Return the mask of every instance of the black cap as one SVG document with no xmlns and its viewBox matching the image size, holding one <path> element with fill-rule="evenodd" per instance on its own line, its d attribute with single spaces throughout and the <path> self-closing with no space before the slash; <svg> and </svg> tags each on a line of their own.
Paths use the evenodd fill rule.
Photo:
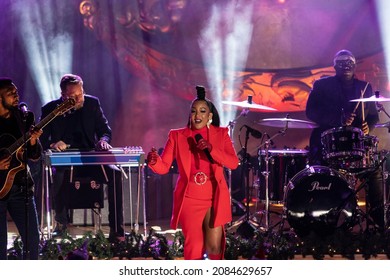
<svg viewBox="0 0 390 280">
<path fill-rule="evenodd" d="M 7 77 L 0 77 L 0 89 L 7 88 L 11 86 L 14 86 L 12 79 Z"/>
<path fill-rule="evenodd" d="M 354 55 L 353 55 L 351 51 L 343 49 L 343 50 L 338 51 L 335 55 L 334 60 L 334 65 L 336 65 L 336 62 L 340 60 L 351 60 L 355 65 L 356 63 L 356 59 Z"/>
</svg>

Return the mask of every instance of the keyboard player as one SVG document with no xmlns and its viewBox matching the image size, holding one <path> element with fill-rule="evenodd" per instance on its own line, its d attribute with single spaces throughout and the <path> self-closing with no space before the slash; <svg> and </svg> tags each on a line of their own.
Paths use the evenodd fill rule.
<svg viewBox="0 0 390 280">
<path fill-rule="evenodd" d="M 75 104 L 74 108 L 64 115 L 57 117 L 46 126 L 44 127 L 41 140 L 44 150 L 50 149 L 61 152 L 69 149 L 94 150 L 103 151 L 112 148 L 110 144 L 112 137 L 112 132 L 104 113 L 98 98 L 90 95 L 85 94 L 82 77 L 72 74 L 65 74 L 61 79 L 60 83 L 61 95 L 59 99 L 51 101 L 44 105 L 41 109 L 41 120 L 52 112 L 59 104 L 70 98 L 75 99 Z M 123 224 L 123 205 L 122 198 L 121 173 L 118 171 L 114 171 L 107 166 L 104 166 L 108 179 L 108 200 L 109 212 L 108 217 L 110 228 L 109 240 L 114 241 L 124 241 L 125 235 Z M 56 226 L 52 236 L 61 235 L 66 231 L 70 221 L 69 210 L 64 199 L 64 195 L 66 183 L 69 178 L 65 178 L 69 171 L 70 166 L 56 166 L 53 175 L 53 183 L 51 187 L 51 192 L 53 195 L 53 207 L 55 211 L 55 216 Z M 105 175 L 100 166 L 86 167 L 81 166 L 75 168 L 82 169 L 81 173 L 90 173 L 85 176 L 96 176 L 96 180 L 105 180 Z"/>
</svg>

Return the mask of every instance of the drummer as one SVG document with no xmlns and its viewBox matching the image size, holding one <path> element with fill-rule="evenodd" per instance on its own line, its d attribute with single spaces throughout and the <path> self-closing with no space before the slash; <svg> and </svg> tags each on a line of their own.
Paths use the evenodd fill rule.
<svg viewBox="0 0 390 280">
<path fill-rule="evenodd" d="M 335 72 L 335 76 L 325 77 L 315 81 L 307 102 L 306 111 L 307 118 L 318 124 L 318 127 L 313 129 L 310 139 L 309 161 L 310 165 L 328 165 L 323 157 L 321 139 L 321 133 L 331 128 L 346 126 L 352 126 L 361 129 L 364 135 L 368 135 L 379 120 L 375 102 L 350 102 L 350 100 L 356 99 L 367 98 L 373 95 L 372 87 L 368 82 L 357 79 L 355 75 L 356 65 L 356 60 L 353 54 L 347 50 L 341 50 L 336 53 L 333 62 Z M 368 199 L 371 205 L 372 213 L 372 217 L 379 226 L 383 227 L 383 210 L 379 208 L 383 206 L 383 200 L 381 179 L 382 179 L 381 173 L 377 172 L 376 176 L 370 176 L 369 184 Z"/>
</svg>

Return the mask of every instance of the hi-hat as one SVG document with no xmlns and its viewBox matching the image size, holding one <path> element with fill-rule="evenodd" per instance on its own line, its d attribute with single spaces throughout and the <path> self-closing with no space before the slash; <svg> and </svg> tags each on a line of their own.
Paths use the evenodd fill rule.
<svg viewBox="0 0 390 280">
<path fill-rule="evenodd" d="M 278 127 L 283 128 L 281 127 L 292 128 L 315 128 L 319 126 L 315 123 L 310 121 L 296 119 L 286 118 L 267 118 L 269 119 L 264 119 L 257 122 L 257 124 L 263 125 L 266 126 Z"/>
<path fill-rule="evenodd" d="M 222 101 L 223 104 L 238 106 L 240 107 L 252 109 L 267 110 L 277 111 L 276 110 L 276 109 L 266 106 L 254 103 L 250 103 L 247 101 L 240 101 L 242 102 L 236 101 Z"/>
<path fill-rule="evenodd" d="M 375 128 L 390 128 L 390 122 L 386 122 L 388 123 L 379 123 L 375 125 Z"/>
<path fill-rule="evenodd" d="M 374 95 L 372 96 L 367 98 L 363 98 L 350 100 L 350 102 L 385 102 L 390 101 L 390 98 L 387 98 L 379 95 L 379 96 Z"/>
</svg>

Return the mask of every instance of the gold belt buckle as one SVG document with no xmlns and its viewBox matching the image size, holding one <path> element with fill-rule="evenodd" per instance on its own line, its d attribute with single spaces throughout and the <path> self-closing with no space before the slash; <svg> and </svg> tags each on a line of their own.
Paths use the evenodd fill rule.
<svg viewBox="0 0 390 280">
<path fill-rule="evenodd" d="M 204 185 L 207 181 L 208 177 L 207 176 L 204 172 L 197 172 L 194 176 L 194 182 L 198 185 Z"/>
</svg>

